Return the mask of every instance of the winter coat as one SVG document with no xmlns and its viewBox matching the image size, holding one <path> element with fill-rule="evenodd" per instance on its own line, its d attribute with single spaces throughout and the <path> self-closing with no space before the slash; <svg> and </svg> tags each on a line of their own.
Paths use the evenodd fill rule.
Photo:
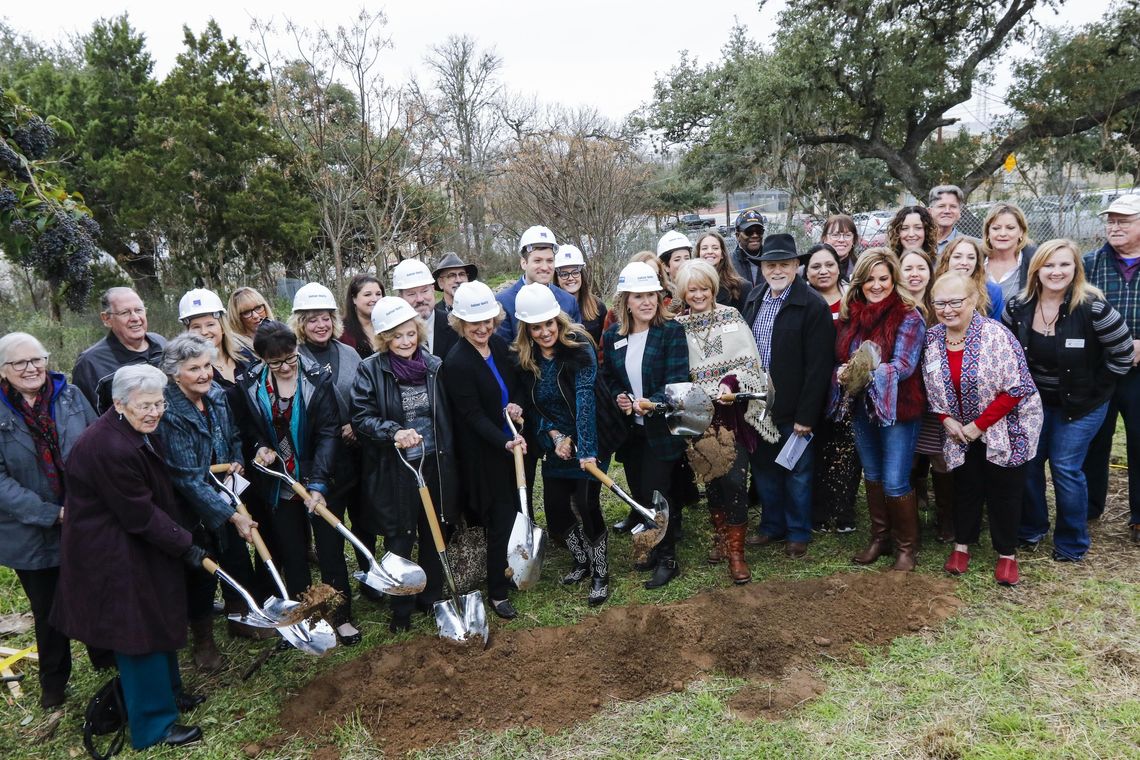
<svg viewBox="0 0 1140 760">
<path fill-rule="evenodd" d="M 521 276 L 509 289 L 497 294 L 496 298 L 503 308 L 505 313 L 505 318 L 495 333 L 503 338 L 507 343 L 512 343 L 516 337 L 518 325 L 514 315 L 517 294 L 526 283 L 525 277 Z M 573 323 L 581 323 L 581 313 L 575 297 L 553 284 L 547 286 L 553 292 L 560 307 L 568 316 Z"/>
<path fill-rule="evenodd" d="M 458 334 L 450 325 L 448 321 L 449 311 L 444 301 L 440 300 L 435 307 L 434 328 L 432 346 L 432 354 L 442 360 L 460 338 Z"/>
<path fill-rule="evenodd" d="M 408 428 L 398 381 L 392 370 L 389 354 L 378 352 L 363 362 L 353 385 L 351 396 L 352 424 L 363 450 L 362 461 L 363 502 L 373 530 L 385 536 L 415 535 L 422 507 L 415 478 L 402 462 L 394 444 L 395 432 Z M 447 394 L 440 379 L 442 360 L 423 351 L 428 370 L 425 382 L 434 430 L 436 469 L 437 477 L 427 484 L 436 510 L 446 522 L 457 523 L 460 506 L 456 497 L 456 465 L 451 411 Z"/>
<path fill-rule="evenodd" d="M 322 366 L 322 370 L 329 371 L 338 413 L 338 426 L 342 427 L 351 422 L 351 391 L 362 361 L 356 350 L 338 340 L 332 340 L 332 346 L 339 356 L 336 372 L 332 374 L 330 366 Z M 357 444 L 345 443 L 338 428 L 337 445 L 330 500 L 345 496 L 360 481 L 360 448 Z M 299 354 L 317 363 L 308 345 L 303 342 L 298 345 Z"/>
<path fill-rule="evenodd" d="M 305 357 L 301 357 L 298 364 L 297 385 L 290 436 L 297 468 L 291 475 L 311 490 L 327 493 L 331 484 L 340 431 L 338 424 L 339 416 L 331 375 Z M 240 435 L 245 460 L 251 463 L 259 448 L 265 447 L 276 451 L 278 440 L 272 424 L 272 413 L 265 383 L 269 370 L 264 363 L 258 362 L 236 377 L 236 387 L 229 392 L 229 399 Z M 253 493 L 268 507 L 275 508 L 282 496 L 283 482 L 250 466 L 247 471 Z"/>
<path fill-rule="evenodd" d="M 58 520 L 60 504 L 55 501 L 50 483 L 38 464 L 35 443 L 22 415 L 11 406 L 5 394 L 0 391 L 0 565 L 20 570 L 39 570 L 58 566 L 60 531 Z M 79 436 L 96 418 L 93 410 L 77 387 L 67 383 L 63 374 L 51 372 L 47 380 L 52 384 L 51 413 L 56 426 L 61 454 L 65 461 Z"/>
<path fill-rule="evenodd" d="M 163 459 L 161 440 L 140 434 L 112 409 L 95 421 L 77 440 L 66 463 L 65 519 L 62 530 L 60 577 L 50 622 L 65 635 L 89 645 L 129 655 L 176 651 L 186 645 L 187 611 L 183 556 L 192 544 L 190 532 L 186 530 Z"/>
<path fill-rule="evenodd" d="M 156 333 L 146 332 L 148 347 L 144 352 L 134 352 L 126 348 L 112 332 L 106 338 L 95 343 L 78 356 L 72 372 L 72 381 L 80 390 L 97 413 L 101 414 L 111 407 L 111 381 L 116 370 L 124 366 L 144 362 L 157 367 L 160 363 L 166 340 Z"/>
</svg>

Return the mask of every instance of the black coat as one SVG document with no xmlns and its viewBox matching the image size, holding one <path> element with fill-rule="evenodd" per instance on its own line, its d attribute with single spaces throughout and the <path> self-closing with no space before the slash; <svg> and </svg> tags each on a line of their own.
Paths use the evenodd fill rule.
<svg viewBox="0 0 1140 760">
<path fill-rule="evenodd" d="M 303 404 L 303 414 L 295 454 L 300 467 L 300 481 L 309 487 L 327 494 L 330 488 L 340 436 L 339 417 L 331 376 L 303 356 L 298 366 L 297 401 Z M 276 436 L 269 413 L 258 400 L 258 389 L 266 366 L 259 362 L 235 377 L 236 385 L 228 392 L 230 405 L 242 440 L 243 456 L 250 463 L 261 446 L 275 449 Z M 266 506 L 276 507 L 283 485 L 280 481 L 249 466 L 247 473 L 254 491 Z"/>
<path fill-rule="evenodd" d="M 362 363 L 351 391 L 352 424 L 363 450 L 362 463 L 363 500 L 366 515 L 371 522 L 370 528 L 385 536 L 415 535 L 422 506 L 414 477 L 402 462 L 394 444 L 395 432 L 408 428 L 398 381 L 392 370 L 389 355 L 377 352 Z M 435 442 L 436 476 L 427 483 L 436 510 L 446 522 L 456 523 L 460 512 L 455 490 L 456 469 L 451 411 L 447 395 L 440 380 L 441 359 L 423 352 L 428 369 L 426 385 L 432 416 Z"/>
<path fill-rule="evenodd" d="M 754 287 L 763 284 L 764 280 L 759 271 L 759 265 L 751 263 L 738 243 L 730 256 L 730 260 L 739 275 L 746 281 L 745 292 Z"/>
<path fill-rule="evenodd" d="M 79 437 L 66 463 L 65 519 L 62 527 L 60 577 L 50 623 L 66 635 L 90 645 L 129 655 L 176 651 L 186 644 L 187 616 L 184 564 L 180 558 L 191 546 L 191 535 L 185 528 L 162 457 L 160 441 L 149 435 L 150 444 L 111 408 Z"/>
<path fill-rule="evenodd" d="M 441 300 L 435 305 L 435 314 L 432 346 L 434 355 L 442 360 L 459 340 L 459 336 L 448 322 L 448 310 L 445 302 Z"/>
<path fill-rule="evenodd" d="M 830 308 L 822 296 L 812 289 L 803 278 L 795 276 L 785 300 L 776 318 L 773 330 L 769 372 L 773 383 L 775 400 L 771 413 L 773 421 L 778 425 L 795 423 L 814 428 L 821 418 L 834 366 L 835 330 Z M 764 280 L 747 295 L 742 315 L 750 328 L 754 327 L 762 299 L 769 289 Z"/>
<path fill-rule="evenodd" d="M 444 359 L 441 378 L 451 404 L 452 415 L 457 422 L 455 441 L 461 475 L 472 499 L 472 505 L 480 515 L 485 515 L 503 498 L 512 499 L 515 488 L 512 466 L 513 456 L 505 447 L 512 437 L 503 429 L 505 424 L 499 386 L 485 360 L 468 340 L 460 339 Z M 508 400 L 521 406 L 524 400 L 523 389 L 517 365 L 511 359 L 506 341 L 494 334 L 489 343 L 492 357 L 508 391 Z"/>
</svg>

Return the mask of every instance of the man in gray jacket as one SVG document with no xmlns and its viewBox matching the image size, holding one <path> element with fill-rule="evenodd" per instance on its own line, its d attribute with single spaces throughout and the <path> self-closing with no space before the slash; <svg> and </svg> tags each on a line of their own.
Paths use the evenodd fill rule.
<svg viewBox="0 0 1140 760">
<path fill-rule="evenodd" d="M 110 407 L 110 383 L 114 372 L 122 366 L 138 363 L 147 363 L 158 367 L 166 341 L 162 336 L 147 331 L 146 309 L 141 299 L 133 289 L 125 287 L 112 287 L 102 295 L 100 318 L 109 331 L 108 335 L 82 352 L 75 363 L 72 380 L 99 415 Z"/>
</svg>

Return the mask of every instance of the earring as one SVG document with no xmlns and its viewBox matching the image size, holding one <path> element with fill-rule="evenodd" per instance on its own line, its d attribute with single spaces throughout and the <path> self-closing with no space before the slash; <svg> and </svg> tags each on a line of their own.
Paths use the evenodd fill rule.
<svg viewBox="0 0 1140 760">
<path fill-rule="evenodd" d="M 124 415 L 120 412 L 118 415 L 119 421 L 123 421 L 124 419 Z"/>
</svg>

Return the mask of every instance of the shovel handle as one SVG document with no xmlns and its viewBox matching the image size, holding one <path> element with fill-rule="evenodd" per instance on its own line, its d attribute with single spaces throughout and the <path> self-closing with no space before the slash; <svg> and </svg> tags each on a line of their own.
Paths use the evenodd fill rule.
<svg viewBox="0 0 1140 760">
<path fill-rule="evenodd" d="M 221 464 L 210 465 L 209 471 L 213 474 L 229 474 L 232 465 L 228 463 L 219 463 Z"/>
<path fill-rule="evenodd" d="M 611 489 L 614 485 L 614 481 L 604 472 L 599 469 L 595 464 L 587 462 L 584 467 L 585 471 L 587 472 L 598 480 L 605 486 Z"/>
<path fill-rule="evenodd" d="M 255 527 L 251 529 L 252 541 L 258 554 L 262 561 L 269 565 L 272 561 L 272 558 L 268 548 L 264 542 L 258 529 Z M 236 506 L 237 511 L 245 517 L 252 519 L 244 503 L 239 501 Z"/>
<path fill-rule="evenodd" d="M 639 408 L 644 411 L 653 411 L 657 410 L 660 406 L 656 403 L 648 400 L 644 400 L 637 403 L 638 407 Z"/>
<path fill-rule="evenodd" d="M 441 553 L 445 551 L 446 547 L 444 542 L 441 528 L 439 524 L 428 488 L 425 486 L 418 488 L 420 497 L 429 525 L 436 551 Z"/>
<path fill-rule="evenodd" d="M 202 567 L 208 572 L 213 575 L 216 575 L 219 569 L 218 564 L 213 560 L 207 557 L 202 560 Z"/>
<path fill-rule="evenodd" d="M 512 449 L 514 460 L 516 483 L 517 488 L 525 488 L 526 483 L 523 453 L 517 446 Z M 519 435 L 514 422 L 504 411 L 504 415 L 508 426 L 513 435 L 517 437 Z"/>
</svg>

